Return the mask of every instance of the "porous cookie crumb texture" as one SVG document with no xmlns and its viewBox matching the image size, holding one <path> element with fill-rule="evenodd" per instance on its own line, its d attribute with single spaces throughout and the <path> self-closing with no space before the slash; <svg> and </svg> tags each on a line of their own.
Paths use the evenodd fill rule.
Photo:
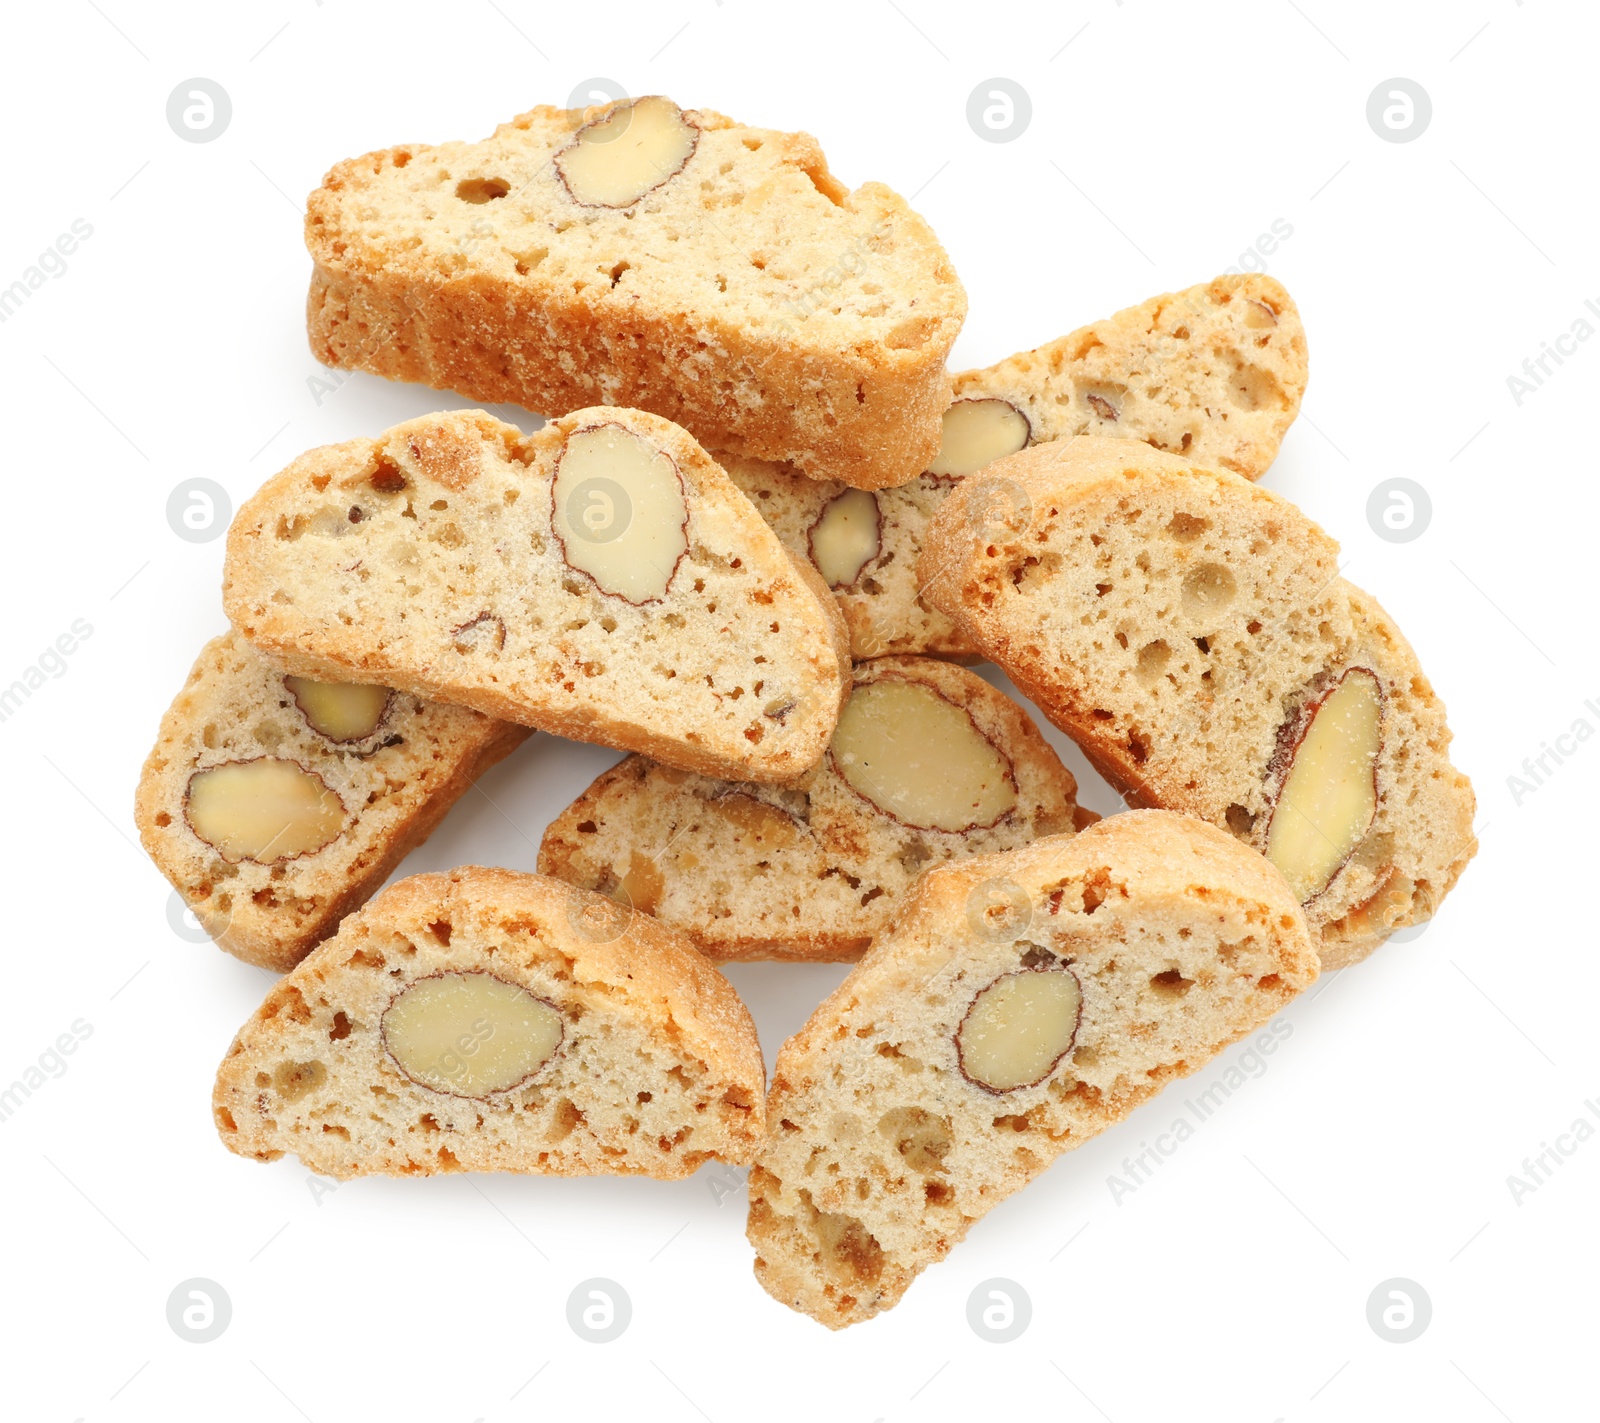
<svg viewBox="0 0 1600 1423">
<path fill-rule="evenodd" d="M 708 1158 L 747 1162 L 762 1137 L 764 1072 L 753 1023 L 731 987 L 683 938 L 647 918 L 553 881 L 503 870 L 469 868 L 400 880 L 358 913 L 274 989 L 234 1041 L 218 1072 L 212 1107 L 220 1136 L 231 1151 L 265 1161 L 292 1152 L 315 1171 L 335 1177 L 502 1170 L 555 1175 L 640 1174 L 668 1180 L 690 1175 Z"/>
<path fill-rule="evenodd" d="M 825 751 L 849 678 L 841 616 L 814 569 L 793 559 L 722 471 L 689 436 L 663 419 L 634 410 L 578 410 L 530 436 L 479 411 L 433 415 L 399 425 L 380 437 L 312 450 L 270 481 L 236 514 L 229 536 L 223 600 L 230 619 L 249 641 L 294 672 L 325 679 L 383 684 L 580 740 L 636 751 L 696 772 L 764 782 L 791 780 L 813 766 Z"/>
<path fill-rule="evenodd" d="M 929 603 L 915 568 L 928 524 L 957 480 L 1026 445 L 1082 435 L 1130 439 L 1258 479 L 1271 463 L 1300 406 L 1308 375 L 1306 344 L 1299 313 L 1287 291 L 1270 276 L 1226 277 L 1156 298 L 993 366 L 955 375 L 938 469 L 895 487 L 861 495 L 836 482 L 818 482 L 792 466 L 721 455 L 727 471 L 794 553 L 818 561 L 845 615 L 856 659 L 907 653 L 973 659 L 978 652 L 947 615 Z M 852 553 L 833 571 L 818 559 L 820 534 L 837 526 Z M 1007 519 L 1004 499 L 975 510 L 980 524 Z"/>
<path fill-rule="evenodd" d="M 1036 447 L 1000 462 L 956 491 L 932 523 L 919 567 L 929 594 L 1131 801 L 1199 815 L 1267 854 L 1317 838 L 1271 833 L 1277 816 L 1311 817 L 1327 836 L 1348 836 L 1350 850 L 1327 877 L 1286 859 L 1285 873 L 1310 885 L 1304 907 L 1328 968 L 1355 962 L 1398 928 L 1429 918 L 1474 852 L 1472 786 L 1449 762 L 1445 710 L 1404 639 L 1373 598 L 1338 577 L 1337 544 L 1289 502 L 1236 476 L 1123 441 L 1085 438 Z M 1372 678 L 1377 688 L 1376 744 L 1355 744 L 1369 726 L 1349 705 L 1332 713 L 1349 719 L 1310 740 L 1310 724 L 1330 692 L 1351 672 Z M 967 508 L 985 484 L 1006 489 L 1018 514 L 1010 524 L 974 537 Z M 1327 765 L 1352 767 L 1342 783 L 1295 772 L 1303 747 L 1329 746 Z"/>
<path fill-rule="evenodd" d="M 924 877 L 857 967 L 779 1053 L 769 1100 L 767 1140 L 750 1175 L 748 1228 L 758 1281 L 779 1301 L 835 1329 L 861 1322 L 894 1305 L 920 1271 L 945 1257 L 976 1220 L 1073 1149 L 1264 1022 L 1318 977 L 1318 966 L 1303 915 L 1276 869 L 1223 833 L 1185 816 L 1147 810 L 1118 815 L 1070 839 L 1050 837 L 1018 850 L 936 868 Z"/>
<path fill-rule="evenodd" d="M 379 688 L 328 688 L 298 682 L 262 658 L 235 632 L 208 642 L 166 714 L 143 769 L 136 797 L 136 821 L 146 851 L 220 947 L 248 962 L 280 972 L 291 968 L 376 890 L 409 851 L 423 841 L 478 775 L 515 749 L 530 732 L 470 710 Z M 327 691 L 354 711 L 341 725 L 330 717 Z"/>
<path fill-rule="evenodd" d="M 540 872 L 612 897 L 686 933 L 703 952 L 716 959 L 851 960 L 889 920 L 920 873 L 932 866 L 1023 845 L 1040 836 L 1070 833 L 1093 815 L 1075 806 L 1076 782 L 1021 708 L 971 671 L 930 658 L 886 658 L 856 666 L 853 695 L 824 763 L 797 788 L 764 788 L 692 775 L 635 756 L 606 771 L 547 828 L 540 851 Z"/>
<path fill-rule="evenodd" d="M 924 474 L 895 488 L 864 493 L 835 482 L 811 480 L 791 466 L 730 455 L 718 455 L 728 473 L 793 554 L 815 563 L 815 534 L 834 512 L 864 498 L 873 502 L 868 517 L 858 520 L 863 530 L 864 556 L 846 581 L 827 580 L 848 627 L 852 654 L 858 661 L 892 655 L 917 654 L 971 660 L 976 652 L 948 617 L 926 603 L 915 569 L 926 527 L 952 487 L 951 479 Z"/>
<path fill-rule="evenodd" d="M 708 110 L 682 110 L 658 96 L 580 112 L 541 106 L 518 117 L 481 142 L 396 147 L 337 164 L 309 199 L 304 235 L 315 264 L 308 304 L 309 341 L 318 360 L 554 415 L 595 404 L 638 407 L 679 422 L 709 446 L 794 463 L 810 475 L 871 487 L 910 479 L 933 458 L 949 390 L 943 363 L 965 316 L 966 295 L 931 229 L 891 189 L 872 182 L 850 192 L 833 177 L 814 138 L 745 126 Z"/>
<path fill-rule="evenodd" d="M 1305 332 L 1295 303 L 1279 281 L 1259 273 L 1229 276 L 1157 297 L 988 368 L 959 374 L 952 382 L 956 401 L 994 397 L 1013 403 L 1028 419 L 1033 443 L 1083 435 L 1129 439 L 1255 480 L 1269 467 L 1298 411 L 1309 378 Z"/>
</svg>

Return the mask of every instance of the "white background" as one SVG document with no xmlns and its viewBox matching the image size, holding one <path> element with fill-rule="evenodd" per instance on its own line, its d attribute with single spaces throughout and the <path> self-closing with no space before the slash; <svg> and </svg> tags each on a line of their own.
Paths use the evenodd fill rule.
<svg viewBox="0 0 1600 1423">
<path fill-rule="evenodd" d="M 7 8 L 0 114 L 9 138 L 0 288 L 81 217 L 94 233 L 0 330 L 6 509 L 2 685 L 81 617 L 94 633 L 0 731 L 5 770 L 7 984 L 0 994 L 0 1085 L 82 1018 L 93 1035 L 0 1129 L 5 1218 L 0 1412 L 17 1419 L 502 1420 L 566 1417 L 907 1419 L 992 1417 L 997 1405 L 1071 1419 L 1532 1419 L 1592 1415 L 1599 1137 L 1518 1204 L 1506 1179 L 1600 1097 L 1592 815 L 1600 742 L 1592 739 L 1518 806 L 1506 778 L 1596 703 L 1593 407 L 1600 341 L 1584 346 L 1518 406 L 1506 379 L 1597 301 L 1593 7 L 1534 1 L 940 4 L 461 0 L 435 7 L 284 0 L 238 5 L 67 1 Z M 1450 709 L 1456 761 L 1476 779 L 1482 852 L 1434 923 L 1290 1007 L 1291 1038 L 1149 1181 L 1117 1203 L 1106 1182 L 1218 1067 L 1082 1149 L 987 1219 L 889 1315 L 837 1336 L 771 1302 L 752 1279 L 739 1190 L 720 1202 L 708 1172 L 683 1183 L 494 1177 L 355 1182 L 318 1198 L 298 1163 L 249 1164 L 219 1146 L 208 1116 L 213 1068 L 268 977 L 168 928 L 168 888 L 135 844 L 131 796 L 161 713 L 220 616 L 221 542 L 183 543 L 165 521 L 168 492 L 195 475 L 220 481 L 237 504 L 298 452 L 460 401 L 358 375 L 317 404 L 303 328 L 302 199 L 334 160 L 393 143 L 468 138 L 593 76 L 819 137 L 842 179 L 888 181 L 933 221 L 967 285 L 972 311 L 952 364 L 981 365 L 1152 295 L 1237 267 L 1277 218 L 1294 231 L 1264 262 L 1295 294 L 1309 331 L 1313 375 L 1304 411 L 1268 478 L 1342 540 L 1351 579 L 1375 591 L 1409 635 Z M 531 869 L 543 825 L 614 756 L 539 736 L 467 797 L 406 871 L 480 862 Z M 733 969 L 771 1055 L 843 970 L 760 965 Z M 1017 1281 L 1033 1300 L 1032 1326 L 1013 1344 L 985 1343 L 967 1326 L 967 1295 L 990 1276 Z M 627 1289 L 634 1321 L 614 1344 L 582 1343 L 565 1323 L 568 1292 L 596 1275 Z M 1433 523 L 1418 541 L 1390 545 L 1367 526 L 1368 493 L 1400 474 L 1431 492 Z M 167 1295 L 190 1276 L 218 1281 L 233 1301 L 231 1327 L 207 1345 L 181 1340 L 166 1322 Z M 1365 120 L 1369 92 L 1394 75 L 1425 86 L 1434 118 L 1414 143 L 1381 142 Z M 232 125 L 213 143 L 182 143 L 165 121 L 168 93 L 198 75 L 232 96 Z M 993 75 L 1025 86 L 1034 118 L 1015 142 L 981 142 L 966 121 L 968 94 Z M 1366 1320 L 1368 1293 L 1395 1275 L 1425 1287 L 1434 1319 L 1415 1343 L 1380 1340 Z M 1069 749 L 1089 805 L 1117 803 Z"/>
</svg>

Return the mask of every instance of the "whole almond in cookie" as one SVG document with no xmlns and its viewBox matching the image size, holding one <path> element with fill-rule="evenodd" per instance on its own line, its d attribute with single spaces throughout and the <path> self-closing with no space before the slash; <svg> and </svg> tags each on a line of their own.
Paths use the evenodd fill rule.
<svg viewBox="0 0 1600 1423">
<path fill-rule="evenodd" d="M 1227 830 L 1277 864 L 1303 904 L 1325 968 L 1356 962 L 1397 929 L 1429 919 L 1475 852 L 1473 788 L 1449 762 L 1445 710 L 1404 638 L 1370 595 L 1339 578 L 1338 545 L 1292 503 L 1235 475 L 1123 440 L 1083 438 L 1030 447 L 957 488 L 930 525 L 919 569 L 929 600 L 953 619 L 976 648 L 991 656 L 1132 804 L 1184 811 Z M 1021 513 L 1013 527 L 975 526 L 978 498 L 996 489 Z"/>
<path fill-rule="evenodd" d="M 656 95 L 580 110 L 535 107 L 476 143 L 409 144 L 337 163 L 308 201 L 304 236 L 315 265 L 306 313 L 312 350 L 320 361 L 558 416 L 596 405 L 638 408 L 671 419 L 709 447 L 794 464 L 812 477 L 868 489 L 912 479 L 934 458 L 949 390 L 945 361 L 966 313 L 965 293 L 935 234 L 902 198 L 878 182 L 850 190 L 833 175 L 814 137 L 751 126 Z"/>
<path fill-rule="evenodd" d="M 1274 278 L 1251 274 L 1227 277 L 1155 298 L 992 366 L 954 375 L 938 453 L 917 479 L 869 494 L 807 477 L 792 466 L 722 454 L 724 466 L 792 551 L 813 561 L 836 596 L 849 625 L 854 658 L 916 653 L 970 659 L 978 652 L 946 614 L 930 604 L 915 568 L 929 523 L 955 484 L 1029 445 L 1088 434 L 1128 439 L 1257 478 L 1268 468 L 1299 408 L 1308 374 L 1305 332 L 1290 295 Z M 988 511 L 974 508 L 974 525 L 1005 524 L 1018 513 L 1003 493 Z"/>
<path fill-rule="evenodd" d="M 760 1143 L 765 1075 L 753 1023 L 731 986 L 680 936 L 651 920 L 554 881 L 505 870 L 465 867 L 450 873 L 412 876 L 386 889 L 274 987 L 235 1039 L 217 1073 L 212 1112 L 223 1144 L 239 1155 L 269 1162 L 290 1152 L 318 1173 L 338 1177 L 497 1171 L 555 1175 L 634 1174 L 678 1180 L 711 1159 L 746 1162 Z"/>
<path fill-rule="evenodd" d="M 529 436 L 481 412 L 454 412 L 415 419 L 374 438 L 310 451 L 268 482 L 237 514 L 229 533 L 223 605 L 241 634 L 296 677 L 389 689 L 472 708 L 489 717 L 650 755 L 685 769 L 763 783 L 790 781 L 812 769 L 826 751 L 847 688 L 844 633 L 836 606 L 813 567 L 792 557 L 715 462 L 681 428 L 640 411 L 602 408 L 575 412 Z M 301 689 L 302 708 L 332 717 L 327 695 Z"/>
<path fill-rule="evenodd" d="M 229 632 L 208 642 L 167 711 L 143 769 L 136 796 L 136 818 L 143 845 L 203 929 L 225 950 L 248 962 L 280 972 L 290 969 L 374 893 L 409 851 L 423 842 L 474 779 L 513 751 L 530 733 L 525 727 L 370 684 L 328 682 L 290 675 L 263 659 L 237 632 Z"/>
<path fill-rule="evenodd" d="M 824 760 L 809 776 L 789 787 L 762 787 L 691 775 L 634 756 L 605 772 L 547 828 L 540 850 L 540 871 L 643 910 L 686 934 L 713 959 L 854 959 L 892 918 L 919 875 L 929 867 L 1024 845 L 1039 836 L 1067 834 L 1096 818 L 1076 804 L 1076 783 L 1022 708 L 972 671 L 930 658 L 885 658 L 855 666 L 852 689 Z"/>
<path fill-rule="evenodd" d="M 978 1219 L 1083 1143 L 1266 1022 L 1319 974 L 1305 919 L 1282 878 L 1264 859 L 1209 824 L 1163 811 L 1112 816 L 1072 838 L 1045 837 L 1016 850 L 938 865 L 921 878 L 855 969 L 778 1053 L 769 1100 L 765 1143 L 750 1173 L 748 1229 L 758 1282 L 778 1301 L 835 1329 L 863 1322 L 895 1305 L 922 1270 L 946 1257 Z"/>
</svg>

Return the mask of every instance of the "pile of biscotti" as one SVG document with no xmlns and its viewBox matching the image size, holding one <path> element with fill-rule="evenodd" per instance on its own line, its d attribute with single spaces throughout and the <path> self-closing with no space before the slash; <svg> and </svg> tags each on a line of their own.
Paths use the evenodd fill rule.
<svg viewBox="0 0 1600 1423">
<path fill-rule="evenodd" d="M 1315 979 L 1431 916 L 1474 852 L 1472 787 L 1450 764 L 1444 709 L 1403 636 L 1371 595 L 1341 579 L 1335 540 L 1259 479 L 1297 413 L 1308 374 L 1303 324 L 1284 287 L 1263 275 L 1231 276 L 1159 297 L 981 371 L 947 371 L 966 296 L 929 226 L 886 186 L 840 184 L 815 141 L 650 97 L 581 111 L 536 108 L 481 142 L 394 148 L 335 165 L 308 204 L 310 342 L 320 361 L 539 411 L 549 421 L 531 436 L 480 411 L 441 413 L 300 456 L 241 507 L 229 531 L 223 601 L 232 630 L 208 643 L 163 721 L 138 789 L 137 820 L 148 851 L 222 949 L 284 974 L 232 1044 L 215 1082 L 214 1119 L 228 1149 L 266 1161 L 290 1152 L 334 1177 L 467 1171 L 686 1175 L 711 1158 L 747 1165 L 756 1276 L 775 1299 L 837 1328 L 886 1310 L 986 1212 L 1075 1147 L 1263 1023 Z M 380 885 L 484 772 L 534 729 L 627 752 L 546 829 L 536 875 L 477 866 Z M 751 1018 L 714 960 L 852 960 L 852 972 L 781 1051 L 770 1087 Z M 968 668 L 982 658 L 1000 666 L 1124 798 L 1130 810 L 1100 820 L 1025 709 Z"/>
</svg>

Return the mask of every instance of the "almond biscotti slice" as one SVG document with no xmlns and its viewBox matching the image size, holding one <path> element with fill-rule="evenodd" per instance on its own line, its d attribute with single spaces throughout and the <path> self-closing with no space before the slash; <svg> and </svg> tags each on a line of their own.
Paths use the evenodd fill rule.
<svg viewBox="0 0 1600 1423">
<path fill-rule="evenodd" d="M 315 678 L 377 683 L 577 739 L 640 752 L 703 774 L 770 783 L 800 776 L 823 755 L 848 686 L 847 640 L 836 606 L 811 567 L 792 558 L 723 472 L 686 433 L 661 418 L 636 411 L 596 409 L 575 412 L 529 436 L 479 411 L 431 415 L 396 426 L 381 436 L 312 450 L 271 480 L 237 513 L 228 535 L 223 603 L 232 622 L 253 644 L 291 671 Z"/>
<path fill-rule="evenodd" d="M 219 946 L 247 962 L 283 973 L 295 965 L 377 889 L 411 849 L 421 844 L 478 776 L 521 744 L 530 731 L 474 712 L 369 685 L 329 684 L 292 677 L 265 661 L 235 632 L 208 642 L 165 716 L 137 787 L 136 820 L 146 851 Z"/>
<path fill-rule="evenodd" d="M 722 459 L 726 469 L 793 552 L 814 562 L 840 602 L 857 659 L 905 653 L 969 658 L 977 652 L 946 615 L 927 603 L 915 570 L 926 528 L 955 481 L 1028 444 L 1087 434 L 1133 439 L 1256 479 L 1268 468 L 1298 411 L 1308 378 L 1306 342 L 1298 311 L 1285 288 L 1270 276 L 1231 276 L 1155 298 L 993 366 L 954 375 L 940 452 L 927 472 L 898 487 L 868 492 L 810 478 L 792 466 L 733 456 Z M 1005 508 L 980 508 L 983 520 L 1006 517 Z"/>
<path fill-rule="evenodd" d="M 647 918 L 554 881 L 504 870 L 470 867 L 404 879 L 377 897 L 274 988 L 234 1041 L 218 1071 L 212 1106 L 220 1137 L 231 1151 L 263 1161 L 293 1153 L 314 1170 L 333 1177 L 503 1171 L 557 1175 L 636 1174 L 675 1180 L 712 1157 L 738 1163 L 751 1159 L 763 1132 L 764 1069 L 753 1023 L 731 985 L 679 935 Z"/>
<path fill-rule="evenodd" d="M 928 866 L 1024 845 L 1038 836 L 1067 833 L 1095 817 L 1075 804 L 1076 782 L 1020 706 L 965 668 L 927 658 L 886 658 L 856 666 L 854 688 L 823 764 L 798 788 L 766 789 L 690 775 L 635 756 L 606 771 L 546 829 L 538 860 L 541 872 L 625 902 L 682 931 L 713 959 L 855 960 L 892 915 L 919 873 Z"/>
<path fill-rule="evenodd" d="M 944 362 L 966 313 L 965 293 L 933 232 L 894 191 L 873 182 L 851 192 L 833 177 L 813 137 L 750 127 L 708 110 L 683 110 L 664 97 L 646 97 L 585 111 L 533 108 L 480 142 L 393 148 L 337 164 L 309 199 L 304 234 L 315 265 L 307 310 L 311 350 L 325 364 L 451 389 L 485 403 L 512 402 L 551 416 L 598 403 L 637 407 L 673 419 L 710 446 L 793 463 L 813 475 L 873 486 L 903 482 L 927 466 L 938 445 L 940 416 L 949 398 Z"/>
<path fill-rule="evenodd" d="M 1188 817 L 1149 811 L 1116 815 L 1069 839 L 1047 837 L 1026 848 L 931 869 L 852 973 L 779 1052 L 767 1108 L 768 1136 L 749 1178 L 749 1232 L 758 1280 L 775 1299 L 836 1329 L 865 1320 L 896 1304 L 918 1273 L 945 1257 L 975 1221 L 1054 1162 L 1266 1021 L 1319 975 L 1303 916 L 1279 873 L 1228 836 Z"/>
<path fill-rule="evenodd" d="M 1007 458 L 955 492 L 932 522 L 919 568 L 929 594 L 1131 801 L 1207 818 L 1273 859 L 1301 899 L 1327 968 L 1356 962 L 1396 929 L 1428 919 L 1476 850 L 1471 782 L 1450 764 L 1445 710 L 1403 637 L 1371 597 L 1338 577 L 1337 544 L 1289 501 L 1236 476 L 1129 442 L 1087 438 L 1040 446 Z M 1011 511 L 1007 521 L 974 529 L 974 502 L 992 496 Z"/>
<path fill-rule="evenodd" d="M 1282 439 L 1298 413 L 1309 375 L 1306 337 L 1298 310 L 1284 286 L 1265 274 L 1232 275 L 1156 297 L 993 366 L 956 375 L 953 381 L 954 404 L 945 421 L 944 456 L 962 475 L 1022 447 L 1014 414 L 1026 421 L 1026 440 L 1036 443 L 1084 434 L 1129 439 L 1257 480 L 1276 458 Z"/>
</svg>

